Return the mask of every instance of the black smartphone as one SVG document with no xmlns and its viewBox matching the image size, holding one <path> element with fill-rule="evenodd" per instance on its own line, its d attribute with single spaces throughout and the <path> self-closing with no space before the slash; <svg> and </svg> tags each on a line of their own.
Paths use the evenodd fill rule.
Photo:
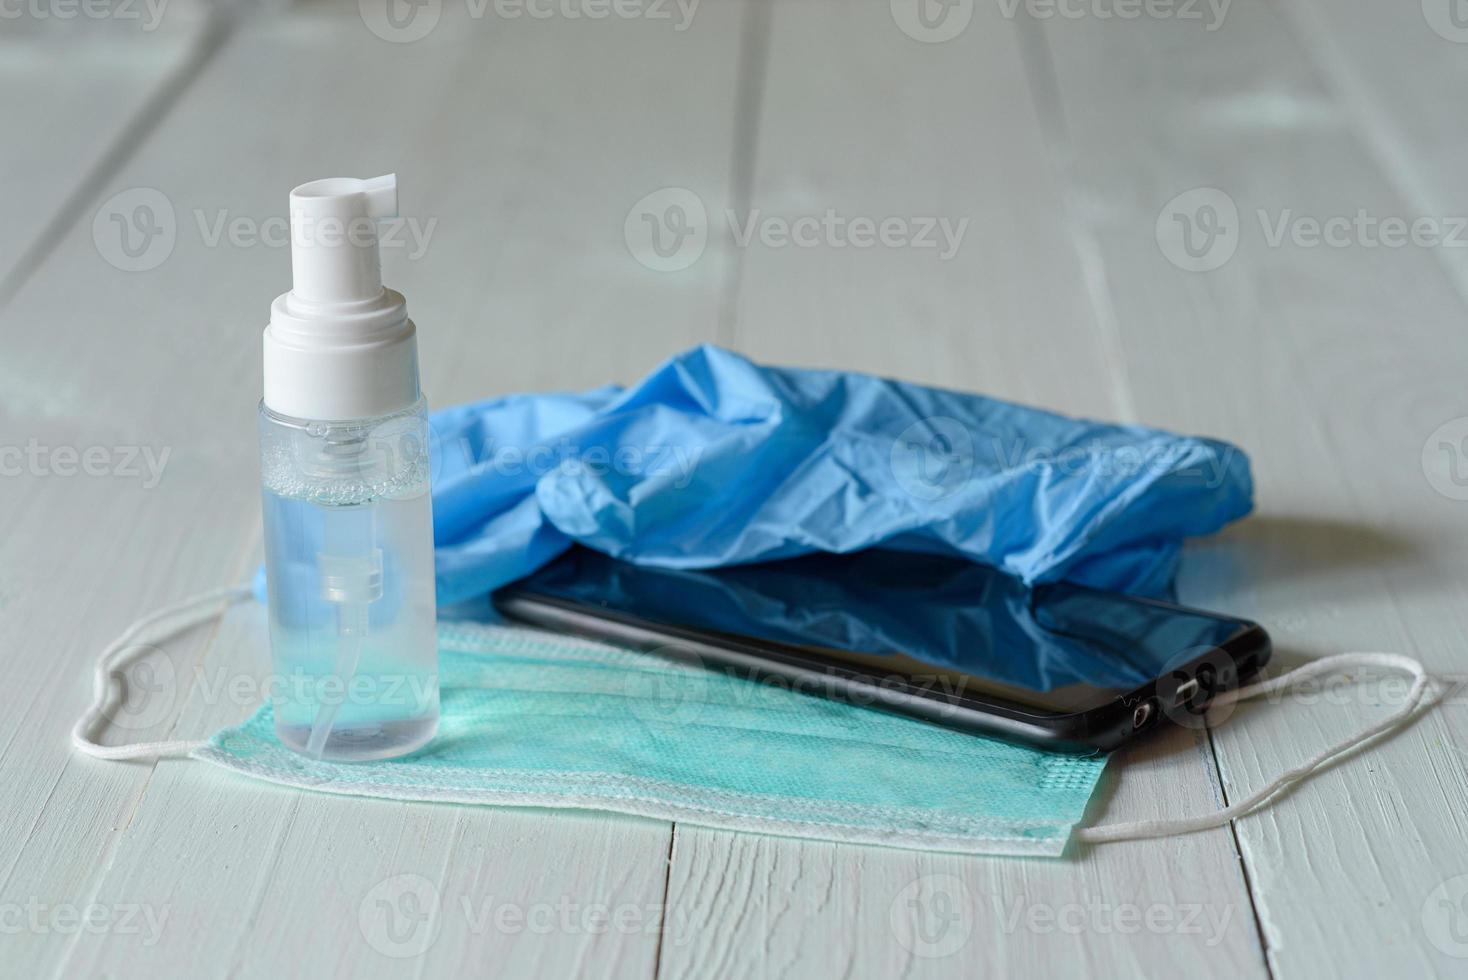
<svg viewBox="0 0 1468 980">
<path fill-rule="evenodd" d="M 685 570 L 636 566 L 578 546 L 528 578 L 495 594 L 495 604 L 506 616 L 555 630 L 591 636 L 812 694 L 854 702 L 959 729 L 1075 752 L 1107 751 L 1165 723 L 1199 726 L 1209 699 L 1256 673 L 1271 656 L 1268 634 L 1252 622 L 1166 603 L 1062 583 L 1029 587 L 1007 574 L 952 557 L 881 550 L 845 555 L 822 554 L 715 570 Z"/>
</svg>

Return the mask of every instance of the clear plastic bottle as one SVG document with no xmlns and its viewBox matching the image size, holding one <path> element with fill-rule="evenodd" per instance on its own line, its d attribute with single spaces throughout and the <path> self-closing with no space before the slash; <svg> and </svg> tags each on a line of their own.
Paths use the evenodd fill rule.
<svg viewBox="0 0 1468 980">
<path fill-rule="evenodd" d="M 311 757 L 353 761 L 392 757 L 416 750 L 433 738 L 439 715 L 427 412 L 421 399 L 410 411 L 344 423 L 312 422 L 277 415 L 262 403 L 260 410 L 264 522 L 273 662 L 272 693 L 277 734 L 284 744 Z"/>
<path fill-rule="evenodd" d="M 316 759 L 359 761 L 401 756 L 425 745 L 436 732 L 439 709 L 428 425 L 418 377 L 415 330 L 402 295 L 382 286 L 376 221 L 397 214 L 396 176 L 367 179 L 331 178 L 301 185 L 290 192 L 293 288 L 275 300 L 264 336 L 264 394 L 259 408 L 266 563 L 273 668 L 271 690 L 277 735 L 286 746 Z"/>
</svg>

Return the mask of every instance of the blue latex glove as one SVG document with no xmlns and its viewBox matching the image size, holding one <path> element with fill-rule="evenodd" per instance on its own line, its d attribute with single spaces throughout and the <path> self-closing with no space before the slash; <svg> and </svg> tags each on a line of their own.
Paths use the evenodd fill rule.
<svg viewBox="0 0 1468 980">
<path fill-rule="evenodd" d="M 432 415 L 433 500 L 438 599 L 444 605 L 478 597 L 532 572 L 577 542 L 631 562 L 674 568 L 711 568 L 818 552 L 849 552 L 875 546 L 954 554 L 1005 570 L 1031 584 L 1064 578 L 1106 589 L 1152 595 L 1169 592 L 1182 538 L 1213 532 L 1252 509 L 1252 485 L 1247 456 L 1231 444 L 1144 428 L 1086 422 L 989 398 L 844 372 L 760 366 L 721 348 L 701 346 L 674 357 L 631 389 L 609 386 L 582 393 L 513 395 L 443 410 Z M 263 568 L 255 584 L 264 596 Z"/>
<path fill-rule="evenodd" d="M 763 367 L 725 350 L 705 345 L 677 355 L 632 388 L 605 387 L 580 394 L 513 395 L 435 412 L 434 517 L 439 601 L 446 604 L 473 598 L 530 573 L 576 542 L 629 561 L 674 568 L 706 568 L 788 557 L 815 551 L 848 552 L 875 546 L 956 554 L 1005 570 L 1030 583 L 1065 578 L 1113 590 L 1159 595 L 1169 589 L 1183 537 L 1212 533 L 1252 509 L 1252 483 L 1246 454 L 1230 444 L 1143 428 L 1081 421 L 992 399 L 845 372 Z"/>
</svg>

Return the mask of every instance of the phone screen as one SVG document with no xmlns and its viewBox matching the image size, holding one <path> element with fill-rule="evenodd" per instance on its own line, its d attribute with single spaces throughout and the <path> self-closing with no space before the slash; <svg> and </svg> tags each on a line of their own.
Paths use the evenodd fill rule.
<svg viewBox="0 0 1468 980">
<path fill-rule="evenodd" d="M 576 547 L 516 587 L 518 593 L 549 597 L 603 616 L 798 649 L 815 661 L 953 694 L 997 697 L 1042 710 L 1061 713 L 1087 710 L 1135 690 L 1217 648 L 1253 625 L 1244 621 L 1062 583 L 1031 588 L 1002 572 L 950 557 L 876 550 L 847 555 L 819 554 L 773 562 L 711 570 L 666 569 L 633 565 Z"/>
</svg>

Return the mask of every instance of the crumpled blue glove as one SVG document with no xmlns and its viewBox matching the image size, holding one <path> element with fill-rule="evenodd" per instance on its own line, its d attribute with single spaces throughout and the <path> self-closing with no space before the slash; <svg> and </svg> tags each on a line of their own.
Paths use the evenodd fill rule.
<svg viewBox="0 0 1468 980">
<path fill-rule="evenodd" d="M 851 372 L 765 367 L 718 347 L 702 346 L 677 355 L 632 388 L 605 387 L 579 394 L 512 395 L 435 412 L 433 502 L 439 603 L 446 604 L 481 596 L 534 571 L 576 542 L 630 562 L 674 568 L 708 568 L 789 557 L 816 551 L 849 552 L 875 546 L 961 555 L 1035 583 L 1063 578 L 1106 589 L 1144 594 L 1169 592 L 1183 538 L 1215 531 L 1253 507 L 1248 457 L 1232 444 L 1149 429 L 1077 420 L 977 395 L 946 391 Z"/>
</svg>

